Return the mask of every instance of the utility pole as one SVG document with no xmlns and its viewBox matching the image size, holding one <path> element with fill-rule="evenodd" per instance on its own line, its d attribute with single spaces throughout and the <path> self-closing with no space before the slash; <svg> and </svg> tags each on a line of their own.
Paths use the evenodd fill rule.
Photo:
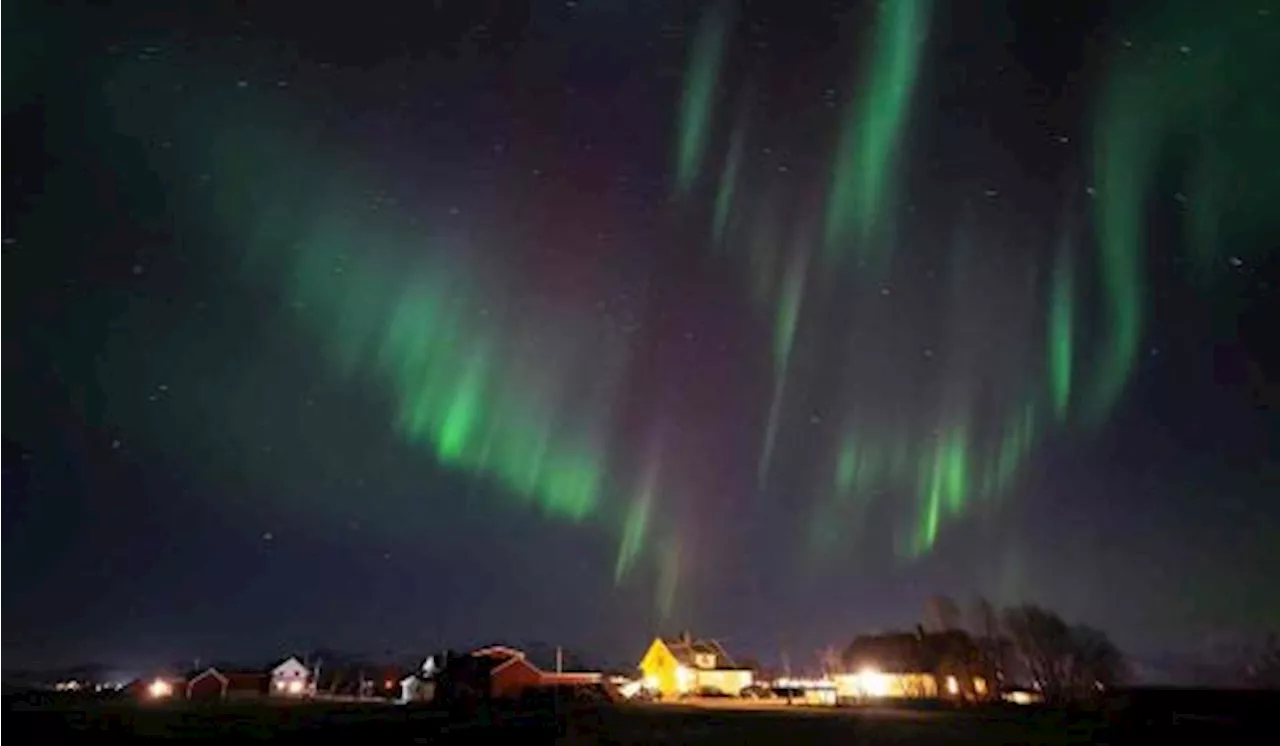
<svg viewBox="0 0 1280 746">
<path fill-rule="evenodd" d="M 792 698 L 793 692 L 791 684 L 791 671 L 789 657 L 785 647 L 782 652 L 782 658 L 784 670 L 784 675 L 786 679 L 787 705 L 792 705 Z"/>
<path fill-rule="evenodd" d="M 563 660 L 562 647 L 558 645 L 556 647 L 556 673 L 559 674 L 563 673 Z"/>
</svg>

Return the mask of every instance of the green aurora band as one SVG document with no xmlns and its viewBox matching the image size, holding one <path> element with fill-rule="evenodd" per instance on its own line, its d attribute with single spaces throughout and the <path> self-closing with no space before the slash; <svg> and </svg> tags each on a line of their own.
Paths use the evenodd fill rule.
<svg viewBox="0 0 1280 746">
<path fill-rule="evenodd" d="M 1274 74 L 1280 41 L 1280 25 L 1272 14 L 1254 4 L 1237 0 L 1213 4 L 1184 0 L 1162 4 L 1154 18 L 1137 18 L 1126 44 L 1116 53 L 1111 72 L 1099 102 L 1095 122 L 1098 242 L 1109 333 L 1091 383 L 1087 405 L 1090 418 L 1097 423 L 1112 409 L 1130 378 L 1141 341 L 1145 299 L 1143 271 L 1146 208 L 1159 169 L 1185 164 L 1191 207 L 1186 214 L 1189 240 L 1201 274 L 1209 274 L 1230 246 L 1266 246 L 1258 238 L 1273 232 L 1280 223 L 1269 201 L 1280 188 L 1280 106 L 1280 87 Z"/>
<path fill-rule="evenodd" d="M 868 80 L 859 88 L 866 93 L 847 107 L 835 157 L 825 222 L 825 249 L 829 258 L 841 255 L 851 244 L 866 253 L 873 238 L 873 229 L 882 218 L 887 194 L 891 190 L 892 164 L 902 136 L 923 50 L 928 11 L 928 0 L 898 0 L 880 5 L 874 31 Z"/>
<path fill-rule="evenodd" d="M 749 178 L 751 145 L 740 117 L 729 138 L 711 213 L 714 244 L 744 246 L 745 296 L 759 308 L 759 352 L 772 377 L 771 401 L 749 402 L 765 416 L 757 478 L 761 495 L 797 415 L 803 415 L 814 366 L 796 362 L 841 359 L 831 394 L 844 408 L 803 424 L 826 436 L 807 466 L 821 473 L 806 524 L 814 546 L 828 549 L 853 536 L 872 501 L 892 499 L 913 508 L 896 546 L 904 558 L 927 554 L 979 502 L 1010 496 L 1040 443 L 1081 413 L 1094 422 L 1105 421 L 1132 377 L 1144 330 L 1145 207 L 1161 168 L 1184 167 L 1187 182 L 1186 237 L 1200 272 L 1253 257 L 1236 253 L 1278 225 L 1267 199 L 1280 190 L 1280 124 L 1273 61 L 1279 25 L 1250 4 L 1175 2 L 1134 23 L 1133 46 L 1116 49 L 1093 120 L 1096 263 L 1085 245 L 1064 241 L 1053 266 L 1032 267 L 1036 296 L 1000 301 L 981 280 L 956 281 L 962 290 L 937 315 L 1001 333 L 1001 351 L 980 350 L 964 335 L 935 346 L 942 383 L 904 383 L 920 349 L 883 330 L 895 321 L 882 280 L 906 272 L 882 231 L 926 37 L 929 5 L 923 0 L 901 0 L 880 6 L 865 83 L 843 113 L 821 214 L 800 216 L 818 226 L 816 240 L 800 240 L 780 204 L 785 188 Z M 297 324 L 319 341 L 336 373 L 388 395 L 395 431 L 438 464 L 498 487 L 512 502 L 557 520 L 601 528 L 617 540 L 616 583 L 647 561 L 655 573 L 658 608 L 672 613 L 682 566 L 697 547 L 683 545 L 673 513 L 683 497 L 679 477 L 655 455 L 635 467 L 618 432 L 617 409 L 628 379 L 626 342 L 600 326 L 590 309 L 567 301 L 534 301 L 517 273 L 482 264 L 469 242 L 351 206 L 378 178 L 316 156 L 283 118 L 258 110 L 252 123 L 217 114 L 199 118 L 192 130 L 216 133 L 195 169 L 211 172 L 212 196 L 202 208 L 245 253 L 244 274 L 281 292 Z M 690 196 L 712 146 L 714 105 L 729 25 L 719 7 L 704 18 L 694 41 L 676 118 L 674 180 L 679 195 Z M 1090 281 L 1101 288 L 1102 343 L 1085 346 Z M 864 272 L 855 262 L 810 261 L 817 250 L 827 259 L 884 248 L 883 273 Z M 953 272 L 983 270 L 965 240 L 956 244 Z M 132 90 L 119 80 L 110 91 L 125 122 Z M 848 329 L 812 329 L 833 317 L 847 322 Z"/>
</svg>

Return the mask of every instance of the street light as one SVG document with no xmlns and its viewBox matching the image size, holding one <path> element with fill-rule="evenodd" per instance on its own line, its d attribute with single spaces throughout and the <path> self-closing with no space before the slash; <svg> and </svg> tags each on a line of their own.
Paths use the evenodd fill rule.
<svg viewBox="0 0 1280 746">
<path fill-rule="evenodd" d="M 151 697 L 155 699 L 160 699 L 169 697 L 173 691 L 172 685 L 168 682 L 162 679 L 156 678 L 148 687 L 148 691 Z"/>
</svg>

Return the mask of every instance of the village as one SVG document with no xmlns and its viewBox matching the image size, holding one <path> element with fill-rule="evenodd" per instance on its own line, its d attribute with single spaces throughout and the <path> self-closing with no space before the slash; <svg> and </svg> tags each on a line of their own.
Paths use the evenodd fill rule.
<svg viewBox="0 0 1280 746">
<path fill-rule="evenodd" d="M 725 707 L 842 706 L 907 700 L 928 701 L 957 705 L 998 700 L 1027 705 L 1044 699 L 1035 686 L 1013 682 L 1002 670 L 991 670 L 974 640 L 962 630 L 928 632 L 921 628 L 911 631 L 857 637 L 845 651 L 806 675 L 772 674 L 734 656 L 715 638 L 696 638 L 690 633 L 654 638 L 633 671 L 566 671 L 559 649 L 551 666 L 539 666 L 524 650 L 497 644 L 462 653 L 446 652 L 426 656 L 414 667 L 380 666 L 342 672 L 320 660 L 293 654 L 263 669 L 213 664 L 178 674 L 164 671 L 137 679 L 123 688 L 128 696 L 145 703 L 274 700 L 452 704 L 462 702 L 527 700 L 547 695 L 596 702 L 628 701 L 709 704 Z M 62 688 L 70 688 L 76 682 L 62 682 Z"/>
</svg>

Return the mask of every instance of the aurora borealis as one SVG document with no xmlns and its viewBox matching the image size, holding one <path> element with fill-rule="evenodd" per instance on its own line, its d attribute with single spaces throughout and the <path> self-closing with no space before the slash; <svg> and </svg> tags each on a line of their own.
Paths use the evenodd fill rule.
<svg viewBox="0 0 1280 746">
<path fill-rule="evenodd" d="M 400 603 L 419 621 L 376 636 L 394 646 L 453 636 L 563 635 L 611 651 L 664 625 L 716 626 L 757 647 L 808 646 L 857 627 L 894 625 L 929 592 L 1046 598 L 1136 644 L 1181 644 L 1217 630 L 1277 623 L 1280 607 L 1257 599 L 1279 536 L 1274 367 L 1259 335 L 1274 288 L 1280 92 L 1274 75 L 1280 18 L 1248 2 L 1087 3 L 1053 14 L 1032 4 L 894 0 L 794 8 L 785 3 L 449 4 L 378 19 L 234 7 L 197 15 L 79 10 L 60 20 L 32 7 L 6 28 L 6 127 L 43 143 L 28 154 L 7 137 L 5 262 L 22 284 L 6 306 L 7 385 L 6 478 L 21 473 L 22 514 L 6 499 L 6 559 L 32 577 L 13 625 L 27 629 L 69 601 L 50 587 L 96 585 L 95 614 L 125 614 L 129 634 L 157 637 L 169 648 L 254 646 L 221 629 L 279 595 L 306 612 L 269 626 L 259 640 L 359 639 Z M 61 520 L 73 520 L 88 554 L 55 559 L 47 539 Z M 123 636 L 97 637 L 72 625 L 58 634 L 140 654 Z M 189 633 L 177 629 L 173 609 L 214 620 Z M 231 609 L 211 607 L 206 596 L 236 597 Z M 218 546 L 237 557 L 215 571 Z"/>
</svg>

